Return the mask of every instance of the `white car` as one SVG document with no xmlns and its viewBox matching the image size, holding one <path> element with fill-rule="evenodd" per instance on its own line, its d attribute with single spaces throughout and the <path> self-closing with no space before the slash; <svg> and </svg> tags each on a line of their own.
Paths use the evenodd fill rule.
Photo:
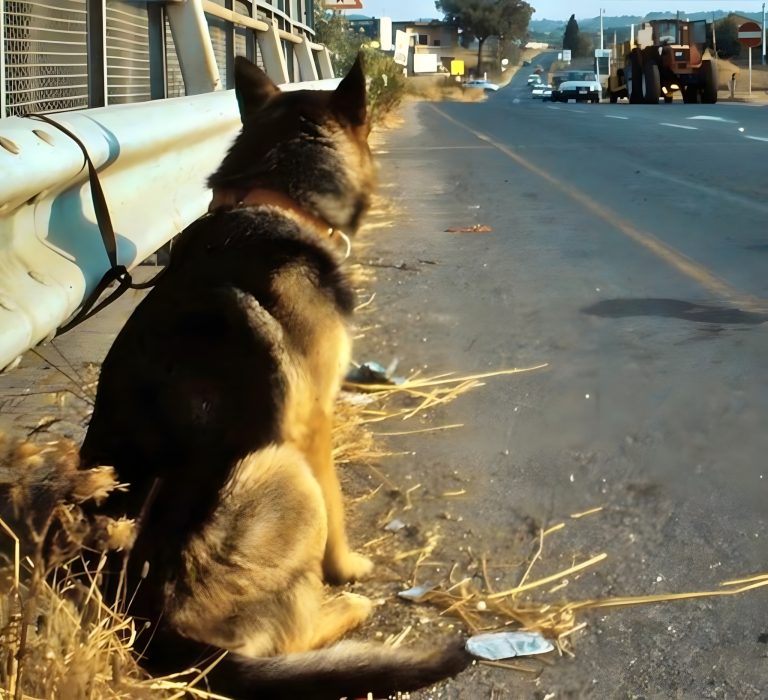
<svg viewBox="0 0 768 700">
<path fill-rule="evenodd" d="M 486 91 L 490 91 L 494 92 L 499 90 L 499 85 L 491 82 L 485 79 L 473 79 L 467 81 L 462 85 L 465 87 L 482 89 Z"/>
<path fill-rule="evenodd" d="M 527 81 L 527 86 L 535 85 L 543 82 L 542 78 L 540 74 L 535 73 L 529 75 Z"/>
<path fill-rule="evenodd" d="M 594 103 L 600 102 L 602 95 L 602 87 L 595 74 L 589 71 L 570 71 L 552 92 L 551 101 L 557 101 L 566 102 L 570 99 L 577 101 L 588 101 Z"/>
<path fill-rule="evenodd" d="M 535 99 L 550 100 L 552 95 L 552 86 L 543 82 L 536 85 L 534 85 L 531 91 L 531 97 Z"/>
</svg>

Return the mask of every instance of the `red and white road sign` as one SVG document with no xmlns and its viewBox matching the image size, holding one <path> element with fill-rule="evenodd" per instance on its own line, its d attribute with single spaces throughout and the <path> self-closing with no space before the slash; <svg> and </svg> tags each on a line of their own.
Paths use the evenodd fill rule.
<svg viewBox="0 0 768 700">
<path fill-rule="evenodd" d="M 362 0 L 324 0 L 324 8 L 331 10 L 340 10 L 359 9 L 363 9 Z"/>
<path fill-rule="evenodd" d="M 739 42 L 746 47 L 756 47 L 761 45 L 762 41 L 762 27 L 757 23 L 752 21 L 748 21 L 739 26 L 737 37 Z"/>
</svg>

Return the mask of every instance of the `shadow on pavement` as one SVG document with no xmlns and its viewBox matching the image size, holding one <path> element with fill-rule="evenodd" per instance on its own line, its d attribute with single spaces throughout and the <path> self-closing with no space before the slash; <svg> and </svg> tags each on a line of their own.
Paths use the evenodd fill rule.
<svg viewBox="0 0 768 700">
<path fill-rule="evenodd" d="M 744 311 L 736 308 L 704 304 L 697 304 L 673 299 L 659 298 L 627 298 L 625 299 L 610 299 L 601 301 L 580 310 L 585 314 L 609 318 L 618 318 L 642 316 L 665 317 L 704 323 L 757 325 L 768 321 L 768 314 Z"/>
</svg>

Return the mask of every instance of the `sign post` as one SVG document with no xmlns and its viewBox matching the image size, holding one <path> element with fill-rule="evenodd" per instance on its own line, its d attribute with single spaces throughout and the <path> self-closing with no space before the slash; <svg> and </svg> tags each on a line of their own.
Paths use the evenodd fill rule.
<svg viewBox="0 0 768 700">
<path fill-rule="evenodd" d="M 752 90 L 752 48 L 762 45 L 762 28 L 755 22 L 749 21 L 739 25 L 737 36 L 739 42 L 744 46 L 748 47 L 749 51 L 748 59 L 749 81 L 749 93 L 751 96 Z"/>
<path fill-rule="evenodd" d="M 596 71 L 598 82 L 601 82 L 601 59 L 608 59 L 603 65 L 605 69 L 605 74 L 606 76 L 610 75 L 610 66 L 612 53 L 612 49 L 595 49 L 594 51 Z"/>
</svg>

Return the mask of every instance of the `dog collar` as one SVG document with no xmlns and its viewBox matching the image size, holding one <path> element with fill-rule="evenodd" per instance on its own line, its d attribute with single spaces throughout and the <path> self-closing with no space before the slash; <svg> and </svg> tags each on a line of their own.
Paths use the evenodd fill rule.
<svg viewBox="0 0 768 700">
<path fill-rule="evenodd" d="M 262 206 L 275 207 L 286 211 L 294 218 L 313 229 L 319 236 L 328 240 L 338 246 L 345 245 L 345 259 L 351 254 L 351 241 L 348 235 L 339 229 L 332 226 L 322 218 L 308 211 L 285 193 L 267 188 L 254 188 L 246 191 L 241 191 L 225 189 L 214 189 L 213 197 L 208 209 L 209 213 Z"/>
</svg>

